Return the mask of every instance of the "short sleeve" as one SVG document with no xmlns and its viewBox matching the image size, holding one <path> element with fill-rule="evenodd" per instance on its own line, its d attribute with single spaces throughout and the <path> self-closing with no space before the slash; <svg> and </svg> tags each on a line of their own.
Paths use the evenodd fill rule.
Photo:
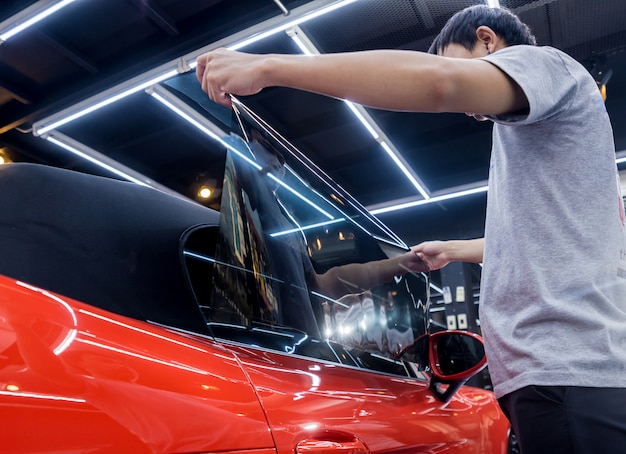
<svg viewBox="0 0 626 454">
<path fill-rule="evenodd" d="M 571 72 L 569 63 L 561 52 L 553 48 L 522 45 L 518 45 L 505 48 L 482 58 L 502 70 L 521 87 L 529 102 L 529 108 L 527 112 L 502 115 L 488 117 L 495 122 L 507 124 L 528 124 L 540 122 L 557 117 L 564 112 L 575 96 L 579 86 Z"/>
</svg>

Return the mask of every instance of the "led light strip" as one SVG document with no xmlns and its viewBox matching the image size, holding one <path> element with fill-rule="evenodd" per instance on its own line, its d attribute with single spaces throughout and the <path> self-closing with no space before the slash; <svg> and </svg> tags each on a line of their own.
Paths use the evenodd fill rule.
<svg viewBox="0 0 626 454">
<path fill-rule="evenodd" d="M 106 91 L 72 107 L 71 110 L 79 110 L 70 114 L 65 111 L 38 122 L 33 125 L 33 133 L 37 136 L 42 135 L 61 126 L 81 117 L 113 103 L 141 90 L 179 74 L 179 70 L 175 69 L 160 74 L 145 81 L 131 84 L 127 89 L 124 84 L 107 91 Z M 97 101 L 100 97 L 105 99 Z M 86 105 L 81 107 L 82 103 Z"/>
<path fill-rule="evenodd" d="M 427 200 L 418 200 L 380 207 L 380 205 L 376 208 L 368 208 L 369 213 L 376 215 L 421 206 L 471 195 L 483 192 L 487 192 L 489 186 L 480 186 L 480 187 L 459 191 L 448 193 L 433 197 Z M 297 229 L 286 230 L 273 233 L 269 236 L 275 237 L 280 236 L 298 231 L 303 231 L 321 227 L 343 221 L 345 221 L 345 218 L 339 218 L 329 222 L 324 222 L 303 226 Z M 389 243 L 389 241 L 382 238 L 376 238 L 378 239 Z"/>
<path fill-rule="evenodd" d="M 487 192 L 488 186 L 479 187 L 461 191 L 449 193 L 432 197 L 426 200 L 419 200 L 401 203 L 385 207 L 375 208 L 369 210 L 372 214 L 376 215 L 415 207 L 443 201 L 466 196 L 483 192 Z"/>
<path fill-rule="evenodd" d="M 40 1 L 23 10 L 11 17 L 0 23 L 0 43 L 2 43 L 38 22 L 53 14 L 74 1 L 75 0 L 64 0 L 51 3 L 50 1 Z"/>
<path fill-rule="evenodd" d="M 128 181 L 144 186 L 153 188 L 185 200 L 191 203 L 190 199 L 156 182 L 97 151 L 57 131 L 53 131 L 42 137 L 49 142 L 86 160 Z"/>
<path fill-rule="evenodd" d="M 74 146 L 68 144 L 63 141 L 56 138 L 52 136 L 47 136 L 46 140 L 68 151 L 113 173 L 125 179 L 137 184 L 144 186 L 148 186 L 146 183 L 127 174 L 94 158 Z"/>
<path fill-rule="evenodd" d="M 357 0 L 341 0 L 339 1 L 331 2 L 330 4 L 303 15 L 286 22 L 280 25 L 263 32 L 261 32 L 227 46 L 230 50 L 237 50 L 268 37 L 287 30 L 301 24 L 329 13 L 356 2 Z"/>
<path fill-rule="evenodd" d="M 395 147 L 390 140 L 363 106 L 359 105 L 347 100 L 343 100 L 353 114 L 367 130 L 370 134 L 380 145 L 420 194 L 425 199 L 429 199 L 430 195 L 424 184 L 410 167 L 401 154 Z M 319 51 L 300 27 L 295 26 L 285 31 L 292 39 L 304 55 L 320 55 Z"/>
</svg>

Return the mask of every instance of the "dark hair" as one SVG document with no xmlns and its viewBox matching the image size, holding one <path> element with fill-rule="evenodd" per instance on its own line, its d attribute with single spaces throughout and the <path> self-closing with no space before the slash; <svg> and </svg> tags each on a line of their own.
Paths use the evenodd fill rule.
<svg viewBox="0 0 626 454">
<path fill-rule="evenodd" d="M 448 45 L 453 43 L 463 45 L 466 49 L 471 50 L 477 41 L 476 30 L 483 25 L 490 28 L 510 46 L 523 44 L 536 45 L 536 40 L 529 27 L 510 11 L 504 8 L 493 8 L 486 5 L 474 5 L 461 10 L 451 17 L 431 45 L 428 52 L 434 54 L 442 53 Z"/>
</svg>

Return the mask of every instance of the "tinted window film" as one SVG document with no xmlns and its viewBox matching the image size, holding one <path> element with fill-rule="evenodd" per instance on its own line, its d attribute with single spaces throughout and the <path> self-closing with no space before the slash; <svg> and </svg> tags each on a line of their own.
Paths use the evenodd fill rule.
<svg viewBox="0 0 626 454">
<path fill-rule="evenodd" d="M 338 270 L 355 263 L 361 264 L 387 258 L 380 244 L 397 255 L 408 249 L 377 220 L 288 146 L 277 134 L 246 114 L 238 118 L 242 126 L 240 133 L 249 142 L 234 134 L 225 139 L 227 155 L 223 179 L 219 234 L 216 241 L 214 254 L 206 261 L 212 263 L 211 286 L 201 304 L 209 326 L 216 337 L 394 374 L 409 375 L 402 363 L 393 359 L 395 354 L 426 332 L 427 316 L 425 279 L 421 275 L 408 273 L 371 288 L 365 288 L 339 274 L 332 289 L 322 286 L 320 277 L 330 270 Z"/>
</svg>

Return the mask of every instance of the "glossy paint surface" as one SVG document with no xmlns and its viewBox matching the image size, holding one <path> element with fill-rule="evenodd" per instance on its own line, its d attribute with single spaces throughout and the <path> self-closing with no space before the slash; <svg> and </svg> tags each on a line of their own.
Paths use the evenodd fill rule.
<svg viewBox="0 0 626 454">
<path fill-rule="evenodd" d="M 259 449 L 263 452 L 273 452 L 274 445 L 258 400 L 235 356 L 211 342 L 198 342 L 150 325 L 110 314 L 0 277 L 0 422 L 0 436 L 3 452 L 197 452 Z"/>
<path fill-rule="evenodd" d="M 466 387 L 445 405 L 430 394 L 427 381 L 397 377 L 249 347 L 221 344 L 196 335 L 184 334 L 108 313 L 0 276 L 0 422 L 2 452 L 83 452 L 106 453 L 245 451 L 252 454 L 349 452 L 353 454 L 370 452 L 401 453 L 506 453 L 507 424 L 490 392 Z"/>
<path fill-rule="evenodd" d="M 354 439 L 360 440 L 370 452 L 403 453 L 506 453 L 506 437 L 508 425 L 491 393 L 480 389 L 465 387 L 447 405 L 439 401 L 428 391 L 428 381 L 409 378 L 403 378 L 331 364 L 315 363 L 309 360 L 270 352 L 266 352 L 261 362 L 257 352 L 245 348 L 236 350 L 257 389 L 270 423 L 279 452 L 289 453 L 303 440 L 329 441 L 350 446 Z"/>
</svg>

